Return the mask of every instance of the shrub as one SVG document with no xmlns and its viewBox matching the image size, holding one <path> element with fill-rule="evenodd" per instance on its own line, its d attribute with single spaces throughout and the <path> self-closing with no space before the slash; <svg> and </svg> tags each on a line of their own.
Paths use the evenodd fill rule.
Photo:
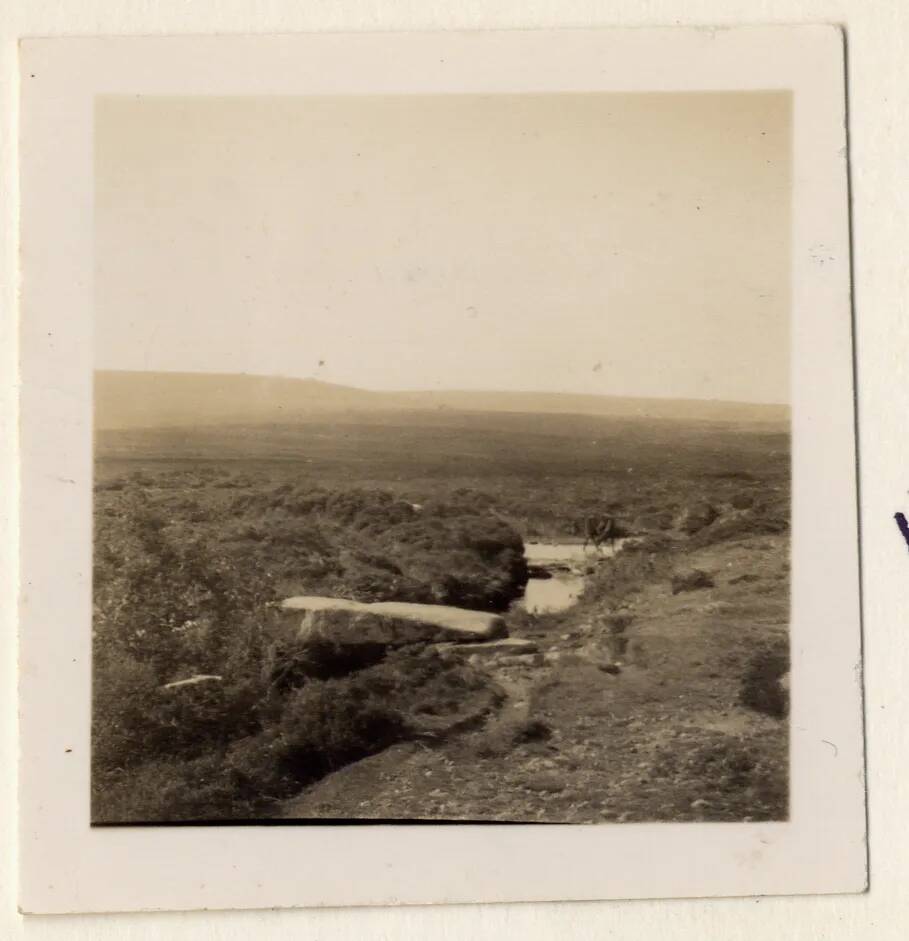
<svg viewBox="0 0 909 941">
<path fill-rule="evenodd" d="M 605 624 L 610 634 L 617 635 L 621 635 L 630 627 L 634 620 L 634 616 L 628 613 L 617 613 L 605 616 Z"/>
<path fill-rule="evenodd" d="M 516 745 L 526 750 L 534 750 L 550 747 L 543 744 L 550 740 L 552 733 L 552 727 L 542 719 L 529 718 L 516 718 L 495 723 L 491 728 L 484 729 L 466 745 L 469 751 L 465 756 L 465 761 L 469 761 L 473 755 L 486 759 L 501 759 L 511 754 Z"/>
<path fill-rule="evenodd" d="M 310 683 L 288 695 L 279 724 L 281 763 L 299 782 L 313 780 L 342 765 L 384 749 L 404 736 L 405 724 L 402 716 L 362 680 L 354 678 Z"/>
<path fill-rule="evenodd" d="M 328 636 L 294 636 L 285 634 L 274 641 L 267 654 L 266 667 L 270 682 L 274 688 L 283 691 L 305 685 L 308 679 L 326 679 L 343 676 L 378 663 L 386 656 L 386 648 L 381 644 L 356 643 L 350 646 L 340 643 Z"/>
<path fill-rule="evenodd" d="M 522 539 L 510 525 L 486 512 L 486 502 L 470 495 L 456 494 L 452 503 L 428 502 L 422 510 L 384 490 L 328 490 L 285 485 L 266 491 L 239 494 L 228 503 L 231 524 L 213 527 L 212 540 L 234 557 L 267 566 L 290 592 L 332 594 L 363 601 L 402 601 L 451 604 L 484 610 L 502 610 L 521 593 L 527 578 Z"/>
<path fill-rule="evenodd" d="M 118 520 L 99 519 L 96 528 L 94 592 L 94 629 L 96 654 L 101 662 L 107 652 L 117 650 L 150 665 L 162 686 L 182 671 L 193 673 L 220 673 L 225 659 L 255 625 L 243 623 L 261 617 L 267 601 L 273 597 L 273 583 L 267 572 L 253 564 L 238 565 L 237 560 L 197 538 L 176 539 L 163 518 L 144 498 L 132 502 Z"/>
<path fill-rule="evenodd" d="M 652 533 L 642 538 L 636 538 L 628 543 L 623 548 L 623 552 L 637 553 L 659 553 L 669 551 L 673 546 L 673 541 L 671 537 L 664 533 Z"/>
<path fill-rule="evenodd" d="M 129 502 L 128 513 L 97 530 L 93 659 L 93 782 L 96 786 L 95 808 L 108 817 L 123 803 L 115 795 L 120 774 L 140 774 L 146 784 L 176 769 L 181 762 L 192 764 L 258 728 L 257 708 L 267 692 L 267 681 L 261 674 L 270 580 L 252 565 L 240 570 L 229 557 L 209 552 L 200 540 L 176 542 L 163 517 L 142 497 Z M 222 682 L 164 689 L 165 684 L 196 674 L 223 675 Z M 111 806 L 105 810 L 100 803 L 105 789 L 111 791 Z M 129 806 L 141 807 L 141 787 Z"/>
<path fill-rule="evenodd" d="M 393 527 L 382 534 L 376 542 L 385 555 L 393 560 L 403 577 L 396 582 L 400 600 L 447 604 L 482 610 L 502 610 L 521 593 L 528 578 L 523 543 L 516 531 L 501 520 L 475 515 L 444 517 L 424 514 L 416 519 Z"/>
<path fill-rule="evenodd" d="M 536 742 L 548 740 L 552 734 L 552 727 L 544 721 L 539 719 L 529 719 L 529 718 L 518 723 L 514 728 L 511 735 L 512 741 L 516 744 L 521 744 L 529 742 Z"/>
<path fill-rule="evenodd" d="M 259 809 L 266 805 L 285 799 L 300 790 L 301 783 L 289 767 L 285 759 L 286 744 L 276 727 L 269 727 L 260 733 L 239 740 L 231 744 L 223 759 L 224 767 L 229 771 L 235 794 L 240 806 Z"/>
<path fill-rule="evenodd" d="M 689 543 L 694 548 L 700 548 L 712 545 L 722 541 L 747 538 L 754 536 L 786 533 L 789 529 L 789 506 L 772 503 L 754 505 L 751 509 L 737 509 L 715 521 L 711 526 L 698 532 L 691 537 Z"/>
<path fill-rule="evenodd" d="M 162 727 L 156 716 L 159 684 L 151 664 L 141 662 L 131 655 L 120 651 L 106 652 L 95 650 L 92 692 L 92 746 L 93 772 L 96 779 L 112 769 L 125 770 L 138 763 L 161 749 Z"/>
<path fill-rule="evenodd" d="M 672 562 L 671 553 L 658 554 L 630 553 L 624 552 L 602 561 L 591 578 L 587 580 L 582 597 L 584 601 L 602 602 L 604 606 L 616 607 L 624 600 L 645 588 L 667 572 Z"/>
<path fill-rule="evenodd" d="M 748 662 L 742 681 L 740 692 L 740 700 L 742 704 L 756 711 L 778 718 L 788 715 L 789 701 L 788 693 L 781 683 L 783 677 L 790 669 L 788 643 L 782 641 L 764 648 L 755 653 Z"/>
</svg>

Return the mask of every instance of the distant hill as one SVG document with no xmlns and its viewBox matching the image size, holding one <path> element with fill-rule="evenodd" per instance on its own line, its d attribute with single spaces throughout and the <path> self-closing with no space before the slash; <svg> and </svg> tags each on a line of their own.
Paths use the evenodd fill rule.
<svg viewBox="0 0 909 941">
<path fill-rule="evenodd" d="M 534 392 L 436 391 L 383 392 L 358 389 L 314 380 L 229 374 L 122 371 L 96 371 L 95 376 L 95 426 L 100 430 L 201 426 L 267 424 L 311 420 L 335 415 L 403 411 L 509 412 L 547 414 L 568 414 L 739 423 L 783 424 L 789 421 L 788 406 L 706 400 L 656 399 Z"/>
</svg>

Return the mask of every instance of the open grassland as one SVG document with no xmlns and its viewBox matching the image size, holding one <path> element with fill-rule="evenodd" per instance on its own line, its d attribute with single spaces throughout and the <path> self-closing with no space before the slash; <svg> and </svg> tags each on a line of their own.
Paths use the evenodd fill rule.
<svg viewBox="0 0 909 941">
<path fill-rule="evenodd" d="M 98 432 L 98 482 L 140 472 L 158 481 L 168 471 L 179 471 L 186 496 L 201 496 L 214 513 L 228 508 L 230 493 L 256 492 L 260 486 L 282 484 L 386 489 L 410 503 L 484 501 L 516 524 L 526 539 L 576 534 L 577 521 L 590 512 L 613 512 L 629 523 L 658 514 L 675 514 L 697 498 L 719 503 L 753 498 L 758 507 L 788 516 L 789 474 L 789 438 L 786 426 L 753 424 L 744 427 L 721 424 L 565 415 L 532 415 L 501 413 L 438 413 L 341 414 L 325 420 L 293 424 Z"/>
<path fill-rule="evenodd" d="M 778 680 L 788 671 L 789 440 L 784 428 L 559 415 L 474 414 L 439 411 L 243 427 L 100 432 L 96 441 L 93 812 L 96 822 L 323 817 L 560 820 L 781 819 L 787 808 L 787 698 Z M 612 513 L 639 544 L 592 567 L 585 594 L 568 612 L 535 617 L 513 608 L 506 614 L 511 634 L 537 644 L 534 654 L 468 660 L 420 645 L 356 660 L 337 650 L 304 648 L 271 606 L 284 596 L 310 593 L 355 599 L 417 601 L 505 612 L 526 579 L 521 540 L 577 538 L 585 514 Z M 198 674 L 222 677 L 216 682 L 166 689 L 166 685 Z"/>
</svg>

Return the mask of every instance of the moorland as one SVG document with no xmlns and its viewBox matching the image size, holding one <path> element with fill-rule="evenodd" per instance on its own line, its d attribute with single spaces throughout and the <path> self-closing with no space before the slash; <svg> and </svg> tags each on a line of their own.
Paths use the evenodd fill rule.
<svg viewBox="0 0 909 941">
<path fill-rule="evenodd" d="M 185 396 L 147 398 L 121 375 L 101 391 L 96 424 L 92 808 L 95 823 L 339 819 L 566 821 L 783 819 L 788 805 L 789 433 L 779 409 L 655 406 L 644 402 L 550 404 L 526 412 L 527 400 L 457 399 L 368 401 L 329 389 L 316 409 L 302 407 L 299 386 L 277 403 L 261 395 L 256 406 L 206 413 L 205 382 L 196 391 L 195 424 L 186 420 Z M 276 603 L 299 595 L 449 605 L 500 614 L 523 649 L 454 654 L 443 644 L 417 643 L 353 654 L 351 648 L 311 641 Z M 579 542 L 588 515 L 614 516 L 625 544 L 615 555 L 589 552 L 583 562 L 584 591 L 567 609 L 534 615 L 519 603 L 528 575 L 524 551 L 528 542 Z M 144 404 L 114 411 L 104 403 L 138 400 Z M 228 401 L 222 388 L 209 401 Z"/>
</svg>

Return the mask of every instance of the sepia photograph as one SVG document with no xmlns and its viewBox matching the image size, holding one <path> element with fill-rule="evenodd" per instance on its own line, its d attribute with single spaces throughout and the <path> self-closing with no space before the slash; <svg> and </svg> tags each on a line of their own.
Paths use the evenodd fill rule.
<svg viewBox="0 0 909 941">
<path fill-rule="evenodd" d="M 533 30 L 35 39 L 21 45 L 21 237 L 19 718 L 21 910 L 34 913 L 159 911 L 729 897 L 861 892 L 867 884 L 861 640 L 843 34 L 832 26 L 733 29 Z"/>
<path fill-rule="evenodd" d="M 297 98 L 103 97 L 95 102 L 95 440 L 92 691 L 92 820 L 94 824 L 336 820 L 609 823 L 636 821 L 780 821 L 788 817 L 790 435 L 789 412 L 791 97 L 787 91 L 730 93 L 364 96 Z"/>
</svg>

